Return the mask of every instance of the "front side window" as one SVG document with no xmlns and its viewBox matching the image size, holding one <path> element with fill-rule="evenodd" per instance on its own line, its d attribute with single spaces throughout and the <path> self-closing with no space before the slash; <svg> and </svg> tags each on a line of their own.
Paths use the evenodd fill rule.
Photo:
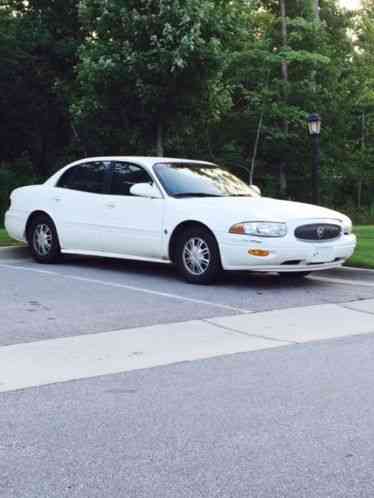
<svg viewBox="0 0 374 498">
<path fill-rule="evenodd" d="M 212 164 L 196 163 L 159 163 L 154 165 L 154 169 L 158 178 L 169 195 L 177 198 L 186 197 L 259 197 L 258 193 L 243 181 L 226 168 Z"/>
<path fill-rule="evenodd" d="M 118 162 L 112 163 L 112 177 L 110 189 L 110 194 L 114 195 L 131 196 L 130 190 L 133 185 L 140 183 L 154 183 L 150 176 L 142 167 L 128 163 Z"/>
<path fill-rule="evenodd" d="M 94 162 L 90 163 L 79 164 L 68 169 L 61 177 L 57 184 L 58 187 L 92 193 L 104 193 L 105 187 L 105 182 L 107 166 L 104 162 Z"/>
</svg>

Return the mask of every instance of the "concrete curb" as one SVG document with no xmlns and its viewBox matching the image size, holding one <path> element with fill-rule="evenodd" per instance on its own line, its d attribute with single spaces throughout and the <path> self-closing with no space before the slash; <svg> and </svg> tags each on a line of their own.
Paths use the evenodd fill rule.
<svg viewBox="0 0 374 498">
<path fill-rule="evenodd" d="M 2 246 L 0 247 L 0 251 L 16 249 L 28 247 L 25 245 L 12 245 L 10 246 Z"/>
<path fill-rule="evenodd" d="M 343 270 L 344 269 L 351 271 L 364 272 L 373 273 L 374 275 L 374 269 L 366 268 L 359 267 L 343 266 Z"/>
<path fill-rule="evenodd" d="M 0 392 L 11 391 L 39 386 L 179 363 L 229 355 L 276 348 L 306 343 L 374 333 L 374 323 L 372 311 L 374 307 L 374 299 L 349 303 L 349 308 L 343 305 L 327 304 L 296 308 L 167 324 L 101 333 L 46 340 L 0 347 Z"/>
</svg>

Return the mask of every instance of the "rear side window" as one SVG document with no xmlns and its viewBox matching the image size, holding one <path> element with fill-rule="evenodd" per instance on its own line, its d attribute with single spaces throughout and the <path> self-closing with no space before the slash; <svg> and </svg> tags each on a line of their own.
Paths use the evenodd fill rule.
<svg viewBox="0 0 374 498">
<path fill-rule="evenodd" d="M 105 193 L 105 185 L 107 168 L 107 164 L 102 162 L 93 162 L 91 163 L 86 163 L 78 165 L 68 169 L 61 177 L 57 184 L 57 187 L 93 193 Z"/>
<path fill-rule="evenodd" d="M 110 189 L 110 194 L 114 195 L 131 196 L 130 190 L 133 185 L 140 183 L 154 183 L 150 176 L 142 167 L 127 163 L 123 163 L 119 162 L 117 163 L 112 163 L 112 177 Z"/>
</svg>

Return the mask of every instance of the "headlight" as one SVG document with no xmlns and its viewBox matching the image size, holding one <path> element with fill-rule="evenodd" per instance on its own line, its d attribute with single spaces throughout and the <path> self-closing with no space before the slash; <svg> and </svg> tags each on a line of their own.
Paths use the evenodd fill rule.
<svg viewBox="0 0 374 498">
<path fill-rule="evenodd" d="M 344 221 L 343 226 L 343 231 L 345 235 L 350 235 L 352 233 L 353 229 L 352 221 L 349 219 L 348 219 Z"/>
<path fill-rule="evenodd" d="M 287 227 L 286 223 L 272 222 L 243 222 L 234 225 L 230 228 L 229 233 L 236 234 L 247 235 L 251 235 L 261 237 L 282 237 L 286 236 L 287 232 Z"/>
</svg>

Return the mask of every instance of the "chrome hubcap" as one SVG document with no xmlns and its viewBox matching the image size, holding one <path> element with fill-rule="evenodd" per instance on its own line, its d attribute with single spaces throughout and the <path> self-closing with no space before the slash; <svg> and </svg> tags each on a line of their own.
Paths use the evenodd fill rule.
<svg viewBox="0 0 374 498">
<path fill-rule="evenodd" d="M 44 256 L 48 255 L 52 247 L 52 243 L 53 235 L 51 230 L 49 226 L 45 224 L 40 224 L 35 227 L 33 235 L 33 246 L 35 250 L 40 256 Z"/>
<path fill-rule="evenodd" d="M 188 272 L 194 275 L 201 275 L 206 272 L 210 264 L 211 258 L 210 251 L 207 243 L 203 239 L 195 237 L 188 240 L 185 244 L 183 250 L 183 261 L 184 265 Z"/>
</svg>

